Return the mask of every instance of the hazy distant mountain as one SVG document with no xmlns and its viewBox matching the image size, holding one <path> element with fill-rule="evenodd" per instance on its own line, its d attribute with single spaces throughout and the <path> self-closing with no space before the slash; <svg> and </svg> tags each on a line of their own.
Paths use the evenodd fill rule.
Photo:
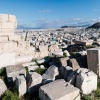
<svg viewBox="0 0 100 100">
<path fill-rule="evenodd" d="M 41 28 L 36 28 L 28 27 L 20 25 L 19 26 L 18 24 L 17 29 L 39 29 Z"/>
<path fill-rule="evenodd" d="M 91 24 L 87 24 L 83 25 L 79 25 L 67 26 L 63 26 L 60 28 L 70 28 L 81 27 L 89 27 L 90 25 Z"/>
<path fill-rule="evenodd" d="M 96 29 L 100 28 L 100 22 L 98 22 L 88 27 L 87 28 L 87 29 L 92 28 L 92 29 Z"/>
</svg>

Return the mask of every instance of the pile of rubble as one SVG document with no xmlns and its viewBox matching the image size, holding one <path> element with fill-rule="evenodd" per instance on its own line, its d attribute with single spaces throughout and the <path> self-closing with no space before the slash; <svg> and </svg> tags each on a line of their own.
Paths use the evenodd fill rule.
<svg viewBox="0 0 100 100">
<path fill-rule="evenodd" d="M 95 48 L 87 50 L 88 51 L 79 52 L 82 56 L 80 56 L 76 58 L 72 58 L 67 50 L 62 51 L 62 49 L 63 48 L 59 47 L 59 44 L 63 43 L 63 38 L 68 36 L 65 34 L 62 34 L 65 36 L 63 36 L 59 33 L 52 34 L 52 33 L 46 35 L 46 34 L 42 35 L 38 34 L 37 36 L 38 40 L 34 43 L 35 39 L 36 41 L 35 35 L 34 37 L 28 34 L 22 35 L 24 36 L 20 35 L 14 33 L 14 29 L 18 26 L 17 25 L 16 17 L 12 15 L 7 15 L 1 14 L 3 15 L 0 15 L 0 61 L 0 68 L 4 67 L 6 68 L 6 72 L 7 82 L 10 83 L 16 83 L 14 84 L 18 92 L 20 97 L 27 93 L 31 94 L 37 92 L 39 93 L 39 99 L 42 100 L 80 100 L 81 98 L 81 94 L 85 94 L 86 95 L 91 93 L 97 89 L 97 74 L 100 78 L 100 66 L 99 62 L 100 52 L 100 48 Z M 0 97 L 7 89 L 7 84 L 5 84 L 0 78 Z M 39 68 L 44 69 L 45 67 L 41 64 L 46 63 L 44 62 L 48 63 L 48 69 L 41 75 L 38 73 L 34 70 Z M 46 56 L 54 57 L 58 57 L 58 59 L 52 59 L 52 61 L 48 62 L 48 59 L 45 59 Z M 89 69 L 85 68 L 86 66 L 84 68 L 84 63 L 87 64 Z M 32 62 L 30 61 L 34 58 L 35 58 L 36 62 Z M 86 63 L 86 58 L 82 57 L 87 54 L 87 61 Z M 63 57 L 63 53 L 67 55 L 67 57 Z M 68 37 L 70 40 L 71 35 L 72 37 L 71 33 Z M 34 40 L 30 42 L 30 38 Z M 58 37 L 58 40 L 55 39 L 55 37 Z M 82 51 L 85 48 L 81 47 Z M 52 38 L 48 38 L 52 36 L 54 37 Z M 58 41 L 57 43 L 54 41 Z M 54 40 L 51 42 L 49 41 Z"/>
</svg>

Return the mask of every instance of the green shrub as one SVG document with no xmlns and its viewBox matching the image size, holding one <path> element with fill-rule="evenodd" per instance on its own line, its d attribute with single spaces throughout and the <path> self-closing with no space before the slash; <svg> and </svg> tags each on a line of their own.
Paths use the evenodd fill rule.
<svg viewBox="0 0 100 100">
<path fill-rule="evenodd" d="M 86 47 L 87 49 L 95 47 L 92 45 L 87 45 Z"/>
<path fill-rule="evenodd" d="M 65 53 L 62 54 L 64 55 L 62 56 L 67 57 L 67 54 Z"/>
<path fill-rule="evenodd" d="M 4 93 L 4 98 L 3 96 L 2 100 L 20 100 L 20 99 L 17 92 L 15 90 L 14 93 L 8 90 Z"/>
<path fill-rule="evenodd" d="M 26 67 L 25 66 L 26 74 L 29 74 L 28 68 Z"/>
<path fill-rule="evenodd" d="M 1 68 L 0 71 L 0 77 L 4 72 L 4 68 Z"/>
<path fill-rule="evenodd" d="M 44 69 L 38 68 L 35 70 L 34 71 L 42 75 L 43 73 L 44 75 L 44 73 L 47 69 L 46 68 Z"/>
<path fill-rule="evenodd" d="M 82 98 L 82 100 L 93 100 L 90 98 L 92 97 L 88 95 L 84 95 Z"/>
<path fill-rule="evenodd" d="M 94 96 L 99 97 L 100 97 L 100 83 L 99 81 L 97 85 L 97 89 L 94 93 Z"/>
<path fill-rule="evenodd" d="M 35 62 L 36 62 L 36 59 L 33 59 L 30 61 Z"/>
</svg>

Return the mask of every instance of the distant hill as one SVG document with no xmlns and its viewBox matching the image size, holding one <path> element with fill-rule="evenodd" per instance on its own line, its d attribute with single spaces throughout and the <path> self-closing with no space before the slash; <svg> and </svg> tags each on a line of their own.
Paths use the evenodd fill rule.
<svg viewBox="0 0 100 100">
<path fill-rule="evenodd" d="M 76 26 L 63 26 L 60 28 L 74 28 Z"/>
<path fill-rule="evenodd" d="M 86 28 L 87 29 L 91 29 L 89 28 L 96 29 L 100 28 L 100 22 L 98 22 L 94 24 Z"/>
<path fill-rule="evenodd" d="M 19 26 L 18 24 L 17 29 L 39 29 L 41 28 L 36 28 L 28 27 L 20 25 Z"/>
<path fill-rule="evenodd" d="M 90 26 L 90 24 L 87 24 L 83 25 L 77 25 L 73 26 L 75 25 L 71 26 L 63 26 L 60 28 L 70 28 L 81 27 L 86 27 Z"/>
</svg>

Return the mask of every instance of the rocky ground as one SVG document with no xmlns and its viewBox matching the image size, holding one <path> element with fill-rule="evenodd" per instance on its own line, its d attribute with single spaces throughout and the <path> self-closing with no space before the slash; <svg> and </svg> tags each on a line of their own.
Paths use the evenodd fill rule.
<svg viewBox="0 0 100 100">
<path fill-rule="evenodd" d="M 71 54 L 70 59 L 68 57 L 68 56 L 64 54 L 64 56 L 62 57 L 46 57 L 50 59 L 48 62 L 39 63 L 37 62 L 40 62 L 35 59 L 31 61 L 36 62 L 37 67 L 38 66 L 42 66 L 40 67 L 35 69 L 34 72 L 36 72 L 44 77 L 44 79 L 48 79 L 49 76 L 46 76 L 45 72 L 48 70 L 48 74 L 50 69 L 50 71 L 55 67 L 51 67 L 50 63 L 52 62 L 54 66 L 62 66 L 67 65 L 65 66 L 70 66 L 75 70 L 79 67 L 86 68 L 87 68 L 87 57 L 86 55 L 82 55 L 77 53 L 74 51 L 71 53 L 69 54 Z M 1 70 L 0 68 L 0 78 L 3 80 L 7 87 L 7 89 L 3 95 L 1 96 L 1 100 L 39 100 L 39 93 L 38 91 L 33 93 L 28 93 L 28 92 L 24 94 L 26 95 L 22 96 L 19 99 L 19 93 L 17 89 L 16 88 L 14 82 L 13 84 L 8 82 L 7 79 L 7 77 L 6 68 L 2 68 Z M 93 91 L 91 94 L 87 95 L 86 95 L 82 93 L 81 96 L 81 100 L 100 100 L 100 79 L 98 79 L 98 85 L 97 90 Z M 56 76 L 54 80 L 65 79 L 61 76 L 58 76 L 57 78 Z M 26 72 L 27 76 L 29 73 L 29 71 L 26 66 Z M 68 61 L 70 60 L 71 60 L 71 59 L 75 59 L 77 61 L 75 62 Z M 76 50 L 76 49 L 81 47 L 76 46 L 72 47 Z M 70 64 L 65 62 L 67 60 L 69 60 L 67 61 L 73 64 L 71 65 Z M 74 67 L 73 63 L 76 65 Z M 44 83 L 41 84 L 45 84 L 46 80 Z M 56 73 L 57 75 L 59 74 L 57 73 Z M 76 69 L 73 68 L 75 67 Z M 73 47 L 77 47 L 75 48 Z M 77 64 L 78 62 L 78 66 Z M 55 68 L 54 70 L 56 70 Z M 69 51 L 69 48 L 68 49 Z M 43 67 L 45 68 L 42 68 Z"/>
</svg>

